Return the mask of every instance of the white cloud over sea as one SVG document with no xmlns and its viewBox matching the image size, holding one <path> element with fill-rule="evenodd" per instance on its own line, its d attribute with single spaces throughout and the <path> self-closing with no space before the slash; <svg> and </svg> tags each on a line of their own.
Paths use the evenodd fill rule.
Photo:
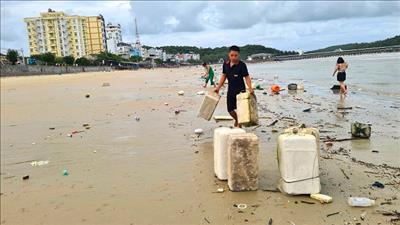
<svg viewBox="0 0 400 225">
<path fill-rule="evenodd" d="M 1 1 L 1 48 L 21 48 L 28 49 L 26 28 L 22 18 L 36 16 L 50 8 L 59 11 L 64 11 L 70 14 L 87 15 L 93 15 L 102 14 L 107 22 L 118 23 L 122 24 L 124 41 L 134 41 L 134 18 L 137 17 L 142 44 L 157 46 L 168 45 L 194 45 L 204 47 L 212 47 L 235 44 L 241 45 L 248 44 L 261 44 L 272 47 L 287 50 L 303 49 L 310 50 L 337 44 L 378 40 L 400 34 L 400 1 L 364 1 L 344 2 L 322 1 L 298 2 L 250 1 L 246 2 L 184 1 L 173 2 L 169 1 L 43 1 Z"/>
</svg>

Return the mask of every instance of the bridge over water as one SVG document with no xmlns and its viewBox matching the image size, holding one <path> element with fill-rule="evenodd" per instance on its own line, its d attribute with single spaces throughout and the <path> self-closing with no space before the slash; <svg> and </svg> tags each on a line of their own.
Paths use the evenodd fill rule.
<svg viewBox="0 0 400 225">
<path fill-rule="evenodd" d="M 283 60 L 296 60 L 305 59 L 316 58 L 329 57 L 336 56 L 351 55 L 368 54 L 377 53 L 396 52 L 400 52 L 400 45 L 396 45 L 394 46 L 380 47 L 370 48 L 356 49 L 337 51 L 323 52 L 307 53 L 300 55 L 292 55 L 276 56 L 272 57 L 272 60 L 280 61 Z"/>
</svg>

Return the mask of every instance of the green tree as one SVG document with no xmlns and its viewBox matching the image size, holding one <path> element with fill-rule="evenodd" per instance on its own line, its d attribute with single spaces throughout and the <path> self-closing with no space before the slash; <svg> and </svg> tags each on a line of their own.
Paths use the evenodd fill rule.
<svg viewBox="0 0 400 225">
<path fill-rule="evenodd" d="M 130 59 L 130 61 L 134 62 L 138 62 L 142 61 L 142 57 L 138 56 L 131 56 Z"/>
<path fill-rule="evenodd" d="M 63 57 L 56 57 L 55 59 L 55 63 L 59 65 L 62 65 L 64 62 Z"/>
<path fill-rule="evenodd" d="M 50 52 L 45 52 L 47 53 L 41 54 L 40 61 L 44 62 L 47 65 L 53 65 L 55 64 L 55 60 L 56 58 L 55 54 Z"/>
<path fill-rule="evenodd" d="M 96 55 L 96 62 L 99 64 L 101 64 L 103 60 L 105 61 L 109 60 L 118 61 L 118 62 L 123 61 L 122 57 L 108 52 L 102 52 Z"/>
<path fill-rule="evenodd" d="M 396 45 L 400 45 L 400 35 L 398 35 L 391 38 L 389 38 L 382 40 L 372 42 L 364 43 L 354 43 L 339 45 L 332 46 L 321 49 L 310 51 L 306 53 L 325 52 L 334 51 L 338 49 L 346 50 L 355 49 L 369 48 L 380 47 L 392 46 Z"/>
<path fill-rule="evenodd" d="M 83 57 L 76 59 L 75 63 L 79 65 L 80 66 L 88 66 L 92 65 L 92 62 L 88 59 L 86 57 Z"/>
<path fill-rule="evenodd" d="M 70 56 L 64 56 L 63 58 L 63 62 L 67 65 L 73 65 L 75 61 L 75 58 L 73 56 L 69 55 Z"/>
<path fill-rule="evenodd" d="M 13 64 L 11 65 L 15 65 L 18 60 L 19 55 L 17 50 L 10 49 L 8 50 L 7 51 L 6 58 Z"/>
<path fill-rule="evenodd" d="M 202 62 L 199 60 L 190 59 L 186 62 L 193 64 L 199 64 Z"/>
<path fill-rule="evenodd" d="M 159 58 L 155 59 L 154 58 L 154 62 L 158 65 L 162 64 L 162 59 L 157 59 Z"/>
</svg>

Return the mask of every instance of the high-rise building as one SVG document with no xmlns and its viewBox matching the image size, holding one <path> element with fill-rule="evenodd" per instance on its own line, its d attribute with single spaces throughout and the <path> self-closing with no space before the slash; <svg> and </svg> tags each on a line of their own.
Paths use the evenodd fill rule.
<svg viewBox="0 0 400 225">
<path fill-rule="evenodd" d="M 49 52 L 53 53 L 59 57 L 67 56 L 71 55 L 77 58 L 92 54 L 96 54 L 107 50 L 105 34 L 104 19 L 101 15 L 85 17 L 87 16 L 68 15 L 62 12 L 49 9 L 48 12 L 40 13 L 40 17 L 25 18 L 24 20 L 27 26 L 30 52 L 31 55 Z"/>
<path fill-rule="evenodd" d="M 97 54 L 101 52 L 106 52 L 107 50 L 106 37 L 105 28 L 105 24 L 104 19 L 102 15 L 98 15 L 100 16 L 90 16 L 86 17 L 86 36 L 85 42 L 86 46 L 86 54 L 90 55 L 93 54 Z"/>
<path fill-rule="evenodd" d="M 122 42 L 122 35 L 121 28 L 120 24 L 114 25 L 110 23 L 108 23 L 105 28 L 106 32 L 107 42 L 107 48 L 108 52 L 115 54 L 117 54 L 118 51 L 117 44 Z"/>
</svg>

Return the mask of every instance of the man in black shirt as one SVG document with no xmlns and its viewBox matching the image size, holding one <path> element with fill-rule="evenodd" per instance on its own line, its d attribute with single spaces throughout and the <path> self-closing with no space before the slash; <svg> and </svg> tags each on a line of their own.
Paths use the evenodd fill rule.
<svg viewBox="0 0 400 225">
<path fill-rule="evenodd" d="M 235 127 L 239 126 L 237 118 L 236 109 L 236 95 L 242 92 L 246 91 L 245 81 L 250 93 L 254 95 L 254 90 L 253 90 L 250 77 L 247 68 L 246 64 L 240 60 L 240 48 L 237 46 L 231 46 L 229 50 L 229 55 L 228 53 L 229 60 L 223 63 L 223 73 L 221 77 L 218 85 L 215 90 L 216 93 L 219 93 L 220 88 L 222 87 L 226 79 L 228 79 L 227 107 L 227 109 L 230 114 L 235 120 Z"/>
</svg>

